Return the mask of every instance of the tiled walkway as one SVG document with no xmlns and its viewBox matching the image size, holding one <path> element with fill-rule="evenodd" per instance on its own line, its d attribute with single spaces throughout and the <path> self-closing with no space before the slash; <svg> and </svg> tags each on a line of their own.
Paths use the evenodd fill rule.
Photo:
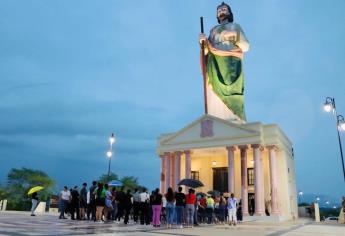
<svg viewBox="0 0 345 236">
<path fill-rule="evenodd" d="M 235 227 L 231 227 L 227 225 L 203 225 L 199 227 L 192 228 L 176 229 L 153 228 L 152 226 L 144 226 L 132 224 L 127 225 L 112 223 L 98 223 L 83 221 L 59 220 L 57 216 L 50 214 L 32 217 L 26 212 L 0 212 L 0 235 L 15 235 L 19 236 L 26 235 L 43 235 L 47 236 L 54 235 L 82 235 L 86 234 L 103 235 L 126 235 L 137 236 L 141 235 L 146 236 L 152 235 L 156 236 L 165 235 L 177 235 L 186 236 L 203 235 L 207 236 L 238 235 L 269 235 L 273 236 L 282 235 L 289 235 L 293 236 L 302 235 L 317 236 L 326 235 L 345 236 L 345 225 L 318 224 L 301 220 L 294 222 L 275 223 L 251 222 L 242 223 Z"/>
</svg>

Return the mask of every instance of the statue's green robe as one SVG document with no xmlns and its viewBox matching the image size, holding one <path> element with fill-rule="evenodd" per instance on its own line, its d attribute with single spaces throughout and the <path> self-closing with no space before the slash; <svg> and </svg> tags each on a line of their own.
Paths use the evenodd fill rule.
<svg viewBox="0 0 345 236">
<path fill-rule="evenodd" d="M 242 60 L 240 56 L 225 55 L 238 47 L 231 42 L 224 41 L 221 36 L 221 32 L 224 30 L 237 30 L 237 41 L 247 41 L 239 25 L 234 23 L 228 23 L 215 26 L 211 31 L 209 39 L 209 51 L 207 56 L 206 67 L 208 82 L 212 87 L 213 90 L 217 95 L 236 116 L 245 121 L 246 120 L 244 108 L 244 78 L 242 64 Z"/>
</svg>

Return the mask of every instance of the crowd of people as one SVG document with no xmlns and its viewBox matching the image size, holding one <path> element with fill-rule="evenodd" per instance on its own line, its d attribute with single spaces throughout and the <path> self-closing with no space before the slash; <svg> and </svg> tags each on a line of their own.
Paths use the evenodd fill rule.
<svg viewBox="0 0 345 236">
<path fill-rule="evenodd" d="M 174 226 L 181 228 L 186 227 L 191 227 L 201 224 L 223 224 L 227 223 L 236 226 L 238 220 L 242 221 L 241 203 L 232 195 L 196 193 L 191 187 L 185 195 L 183 188 L 179 187 L 175 193 L 170 186 L 165 194 L 161 194 L 158 188 L 149 194 L 147 188 L 135 189 L 133 193 L 129 188 L 125 191 L 124 187 L 117 188 L 99 182 L 93 181 L 92 185 L 88 188 L 84 182 L 80 191 L 77 186 L 70 190 L 66 185 L 59 195 L 59 203 L 60 219 L 67 219 L 66 215 L 70 215 L 71 220 L 86 220 L 98 222 L 114 222 L 128 224 L 130 220 L 141 225 L 153 225 L 153 227 L 159 227 L 164 224 L 168 229 Z"/>
</svg>

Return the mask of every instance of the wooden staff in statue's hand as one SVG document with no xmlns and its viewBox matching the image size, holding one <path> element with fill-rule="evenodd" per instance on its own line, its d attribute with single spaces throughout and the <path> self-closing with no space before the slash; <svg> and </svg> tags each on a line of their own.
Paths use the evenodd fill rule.
<svg viewBox="0 0 345 236">
<path fill-rule="evenodd" d="M 200 17 L 201 32 L 199 36 L 199 42 L 201 47 L 200 54 L 200 59 L 201 69 L 203 77 L 204 96 L 204 106 L 205 114 L 208 114 L 207 101 L 207 85 L 206 66 L 206 52 L 207 39 L 205 34 L 204 33 L 203 21 L 203 17 Z"/>
</svg>

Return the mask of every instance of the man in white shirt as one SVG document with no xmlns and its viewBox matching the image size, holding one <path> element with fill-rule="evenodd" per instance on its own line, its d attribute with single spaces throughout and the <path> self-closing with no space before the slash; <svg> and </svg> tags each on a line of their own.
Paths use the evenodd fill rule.
<svg viewBox="0 0 345 236">
<path fill-rule="evenodd" d="M 230 198 L 228 198 L 228 211 L 229 221 L 229 225 L 232 225 L 233 222 L 234 226 L 236 226 L 237 220 L 236 212 L 237 210 L 237 199 L 235 198 L 233 193 L 232 193 Z"/>
<path fill-rule="evenodd" d="M 140 194 L 140 224 L 143 225 L 144 225 L 144 222 L 147 225 L 151 224 L 150 223 L 149 208 L 150 196 L 147 192 L 147 189 L 145 188 L 143 188 L 143 190 Z"/>
<path fill-rule="evenodd" d="M 138 218 L 140 210 L 140 201 L 141 203 L 140 193 L 138 189 L 136 188 L 134 193 L 133 196 L 133 218 L 135 223 L 139 222 L 138 221 Z"/>
<path fill-rule="evenodd" d="M 64 186 L 64 188 L 60 193 L 59 198 L 60 196 L 60 214 L 59 219 L 67 219 L 64 215 L 64 213 L 71 198 L 71 194 L 67 187 L 68 186 Z"/>
</svg>

